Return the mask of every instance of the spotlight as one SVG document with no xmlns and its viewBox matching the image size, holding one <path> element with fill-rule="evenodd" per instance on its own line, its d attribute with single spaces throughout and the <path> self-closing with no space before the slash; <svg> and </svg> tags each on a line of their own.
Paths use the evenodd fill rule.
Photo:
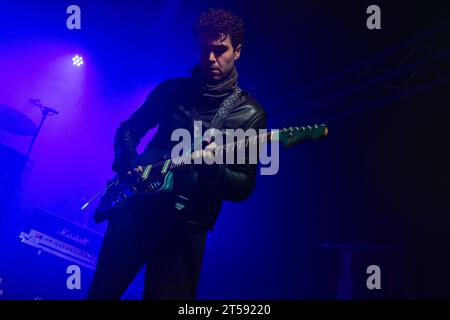
<svg viewBox="0 0 450 320">
<path fill-rule="evenodd" d="M 72 57 L 73 65 L 74 65 L 78 67 L 79 67 L 84 64 L 83 58 L 81 56 L 77 55 L 73 58 Z"/>
</svg>

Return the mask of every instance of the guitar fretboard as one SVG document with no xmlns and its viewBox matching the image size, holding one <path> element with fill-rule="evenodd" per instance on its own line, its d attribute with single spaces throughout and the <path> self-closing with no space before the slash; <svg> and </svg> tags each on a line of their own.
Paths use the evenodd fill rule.
<svg viewBox="0 0 450 320">
<path fill-rule="evenodd" d="M 224 152 L 226 154 L 233 151 L 238 150 L 249 147 L 251 145 L 256 145 L 258 141 L 262 144 L 274 139 L 275 137 L 276 131 L 270 131 L 270 132 L 262 134 L 244 137 L 244 139 L 221 145 L 217 146 L 215 149 L 215 154 L 223 156 Z M 171 160 L 170 169 L 178 168 L 191 163 L 192 159 L 202 154 L 202 150 L 191 152 L 187 152 L 185 155 Z"/>
</svg>

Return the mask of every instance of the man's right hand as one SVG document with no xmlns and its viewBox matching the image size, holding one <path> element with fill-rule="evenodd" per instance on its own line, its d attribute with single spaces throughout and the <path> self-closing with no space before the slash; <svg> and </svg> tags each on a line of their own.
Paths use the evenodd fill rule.
<svg viewBox="0 0 450 320">
<path fill-rule="evenodd" d="M 143 173 L 143 167 L 141 166 L 139 166 L 137 167 L 132 170 L 127 172 L 127 176 L 132 177 L 130 176 L 135 176 L 139 175 Z"/>
</svg>

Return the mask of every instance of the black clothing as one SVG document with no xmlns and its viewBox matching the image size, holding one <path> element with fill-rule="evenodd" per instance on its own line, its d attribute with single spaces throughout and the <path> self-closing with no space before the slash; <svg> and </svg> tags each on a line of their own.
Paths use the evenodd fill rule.
<svg viewBox="0 0 450 320">
<path fill-rule="evenodd" d="M 219 98 L 224 98 L 232 94 L 238 86 L 237 81 L 238 77 L 238 73 L 236 67 L 234 67 L 230 74 L 219 82 L 217 83 L 210 83 L 209 81 L 205 81 L 199 64 L 191 70 L 191 72 L 193 81 L 197 82 L 200 89 L 202 95 L 206 97 Z"/>
<path fill-rule="evenodd" d="M 146 149 L 155 148 L 170 151 L 177 142 L 171 142 L 171 134 L 175 128 L 184 128 L 190 131 L 193 138 L 193 121 L 201 119 L 203 126 L 203 133 L 207 130 L 223 99 L 206 97 L 202 94 L 195 77 L 167 80 L 154 89 L 140 108 L 126 121 L 122 123 L 116 134 L 115 141 L 115 160 L 113 164 L 113 170 L 117 172 L 124 172 L 139 165 L 136 151 L 136 147 L 148 130 L 158 126 L 158 131 Z M 191 188 L 198 187 L 199 191 L 195 196 L 200 201 L 192 201 L 190 212 L 195 215 L 194 219 L 208 228 L 212 229 L 220 210 L 223 200 L 238 202 L 248 198 L 255 185 L 257 165 L 251 164 L 217 165 L 217 174 L 205 185 L 190 186 Z M 249 93 L 244 91 L 241 102 L 232 109 L 221 130 L 242 128 L 245 132 L 248 128 L 260 129 L 266 128 L 266 115 L 259 103 L 249 94 Z M 199 180 L 205 180 L 200 175 Z"/>
<path fill-rule="evenodd" d="M 191 170 L 180 176 L 175 175 L 174 184 L 175 191 L 182 193 L 188 192 L 193 196 L 181 217 L 166 199 L 153 202 L 151 197 L 129 211 L 121 212 L 109 218 L 108 227 L 99 257 L 97 268 L 88 296 L 89 299 L 118 299 L 143 265 L 147 264 L 144 299 L 194 299 L 204 251 L 208 229 L 212 229 L 220 210 L 223 200 L 242 201 L 249 196 L 255 185 L 257 165 L 251 164 L 221 164 L 219 165 L 193 165 Z M 193 77 L 172 79 L 163 82 L 154 89 L 139 109 L 127 120 L 122 123 L 116 133 L 114 146 L 115 152 L 113 170 L 122 174 L 142 163 L 136 152 L 136 147 L 147 131 L 158 126 L 158 131 L 145 150 L 162 149 L 169 152 L 177 142 L 171 142 L 171 133 L 178 128 L 188 129 L 193 137 L 193 121 L 202 120 L 203 132 L 208 129 L 212 120 L 225 97 L 224 92 L 231 93 L 236 86 L 237 73 L 235 69 L 222 83 L 207 87 L 194 68 Z M 263 129 L 266 125 L 266 116 L 261 106 L 250 94 L 244 91 L 241 100 L 231 110 L 221 129 Z M 171 195 L 164 195 L 170 199 Z"/>
<path fill-rule="evenodd" d="M 98 260 L 96 271 L 87 298 L 91 300 L 116 300 L 120 298 L 143 266 L 146 265 L 144 285 L 143 300 L 194 300 L 207 238 L 207 230 L 192 224 L 172 223 L 166 223 L 159 220 L 157 225 L 146 219 L 145 212 L 123 212 L 119 215 L 115 215 L 108 220 L 108 225 Z"/>
</svg>

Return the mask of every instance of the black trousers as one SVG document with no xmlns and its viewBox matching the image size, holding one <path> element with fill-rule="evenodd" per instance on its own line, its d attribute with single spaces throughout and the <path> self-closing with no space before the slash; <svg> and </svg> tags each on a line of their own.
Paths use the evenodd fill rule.
<svg viewBox="0 0 450 320">
<path fill-rule="evenodd" d="M 121 297 L 142 267 L 146 265 L 143 300 L 190 300 L 195 299 L 197 286 L 208 232 L 206 228 L 180 220 L 174 220 L 172 214 L 155 219 L 146 209 L 138 212 L 134 211 L 119 212 L 108 220 L 108 227 L 102 245 L 97 263 L 97 267 L 87 298 L 91 300 L 115 300 Z"/>
</svg>

